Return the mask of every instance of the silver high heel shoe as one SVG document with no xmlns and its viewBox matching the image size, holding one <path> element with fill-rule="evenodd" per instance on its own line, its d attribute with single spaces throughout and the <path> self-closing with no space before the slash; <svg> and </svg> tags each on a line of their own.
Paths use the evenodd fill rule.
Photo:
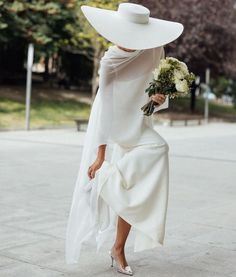
<svg viewBox="0 0 236 277">
<path fill-rule="evenodd" d="M 114 254 L 112 253 L 112 249 L 111 251 L 110 249 L 109 254 L 111 258 L 111 267 L 115 266 L 114 265 L 114 260 L 115 260 L 117 267 L 117 271 L 120 273 L 131 276 L 133 275 L 133 272 L 130 266 L 127 266 L 124 268 L 120 265 Z"/>
</svg>

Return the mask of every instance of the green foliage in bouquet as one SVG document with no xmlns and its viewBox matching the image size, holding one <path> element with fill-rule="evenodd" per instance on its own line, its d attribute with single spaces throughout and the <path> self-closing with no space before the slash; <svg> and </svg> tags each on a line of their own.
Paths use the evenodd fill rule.
<svg viewBox="0 0 236 277">
<path fill-rule="evenodd" d="M 153 72 L 153 80 L 149 83 L 149 87 L 145 91 L 150 98 L 153 94 L 161 93 L 165 95 L 169 95 L 169 98 L 174 98 L 179 96 L 188 94 L 190 92 L 192 83 L 195 79 L 195 75 L 192 73 L 190 73 L 186 64 L 173 57 L 168 57 L 161 60 L 159 65 Z M 141 108 L 146 116 L 150 116 L 153 112 L 155 108 L 155 103 L 151 100 Z"/>
</svg>

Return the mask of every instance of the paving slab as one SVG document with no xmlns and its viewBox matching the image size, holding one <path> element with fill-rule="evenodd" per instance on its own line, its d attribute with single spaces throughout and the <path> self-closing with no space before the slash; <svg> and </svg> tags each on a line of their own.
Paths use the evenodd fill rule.
<svg viewBox="0 0 236 277">
<path fill-rule="evenodd" d="M 236 257 L 236 252 L 234 251 L 229 251 L 220 247 L 208 247 L 210 248 L 205 248 L 204 250 L 197 252 L 194 254 L 187 256 L 189 257 L 180 258 L 174 261 L 175 265 L 177 262 L 178 264 L 187 266 L 193 268 L 202 270 L 211 271 L 220 274 L 222 274 L 222 276 L 226 276 L 236 270 L 236 263 L 235 265 Z"/>
<path fill-rule="evenodd" d="M 30 277 L 34 276 L 35 277 L 61 277 L 66 275 L 62 272 L 59 272 L 51 270 L 41 266 L 37 265 L 30 264 L 22 261 L 18 261 L 13 264 L 7 265 L 1 268 L 0 269 L 0 276 L 7 277 L 14 277 L 19 276 Z"/>
<path fill-rule="evenodd" d="M 67 129 L 0 132 L 0 276 L 35 277 L 61 276 L 76 277 L 92 277 L 121 276 L 114 269 L 110 268 L 110 259 L 107 253 L 114 239 L 110 237 L 98 254 L 92 246 L 85 245 L 78 264 L 70 265 L 65 264 L 64 250 L 66 226 L 74 188 L 81 156 L 81 152 L 85 133 L 73 129 Z M 235 200 L 236 190 L 235 182 L 236 178 L 236 123 L 211 123 L 207 125 L 193 126 L 169 126 L 155 125 L 156 130 L 168 141 L 170 148 L 170 185 L 169 204 L 164 245 L 151 250 L 133 253 L 133 232 L 132 230 L 127 243 L 127 258 L 135 272 L 135 276 L 164 277 L 236 277 L 236 204 Z"/>
</svg>

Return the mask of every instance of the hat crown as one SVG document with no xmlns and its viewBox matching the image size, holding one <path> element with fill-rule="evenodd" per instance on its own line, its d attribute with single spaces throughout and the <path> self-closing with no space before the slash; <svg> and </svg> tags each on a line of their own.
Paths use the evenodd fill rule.
<svg viewBox="0 0 236 277">
<path fill-rule="evenodd" d="M 150 10 L 147 8 L 141 5 L 132 3 L 120 3 L 118 9 L 118 15 L 121 16 L 127 20 L 131 22 L 137 23 L 140 24 L 147 24 L 149 21 Z"/>
</svg>

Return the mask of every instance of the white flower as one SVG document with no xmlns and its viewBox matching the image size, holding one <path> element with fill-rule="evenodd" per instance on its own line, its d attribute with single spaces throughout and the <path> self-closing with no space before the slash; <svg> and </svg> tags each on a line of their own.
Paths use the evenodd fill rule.
<svg viewBox="0 0 236 277">
<path fill-rule="evenodd" d="M 179 62 L 179 60 L 175 58 L 171 57 L 167 57 L 166 60 L 168 61 Z"/>
<path fill-rule="evenodd" d="M 186 75 L 189 74 L 188 68 L 186 64 L 182 62 L 179 62 L 180 69 L 183 73 L 184 74 Z"/>
<path fill-rule="evenodd" d="M 174 79 L 175 83 L 179 81 L 180 80 L 184 79 L 185 75 L 182 71 L 178 70 L 175 69 L 174 72 Z"/>
<path fill-rule="evenodd" d="M 161 59 L 160 62 L 159 69 L 164 69 L 165 70 L 170 68 L 170 64 L 168 63 L 168 59 Z"/>
<path fill-rule="evenodd" d="M 180 81 L 176 82 L 175 86 L 177 91 L 180 92 L 187 93 L 189 89 L 188 86 L 188 85 L 186 80 L 178 80 Z"/>
<path fill-rule="evenodd" d="M 158 77 L 160 72 L 159 68 L 157 68 L 151 73 L 153 73 L 154 79 L 154 80 L 158 80 Z"/>
<path fill-rule="evenodd" d="M 161 59 L 158 67 L 153 71 L 152 72 L 154 76 L 154 80 L 158 80 L 158 78 L 160 74 L 161 70 L 166 70 L 170 69 L 170 65 L 166 59 Z"/>
</svg>

